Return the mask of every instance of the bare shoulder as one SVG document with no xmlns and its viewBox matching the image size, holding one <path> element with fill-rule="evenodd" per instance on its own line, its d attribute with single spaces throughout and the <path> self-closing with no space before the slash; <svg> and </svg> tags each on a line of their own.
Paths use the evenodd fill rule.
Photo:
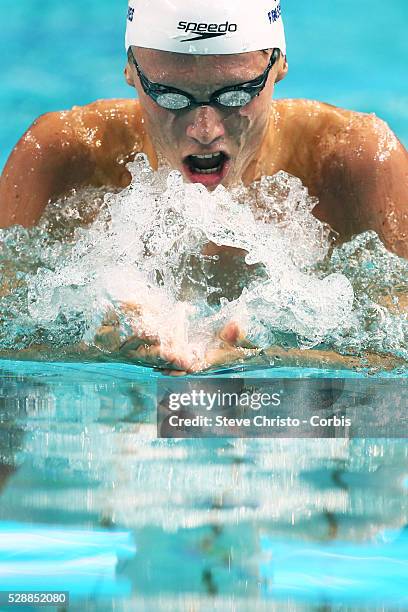
<svg viewBox="0 0 408 612">
<path fill-rule="evenodd" d="M 401 256 L 408 257 L 408 152 L 386 122 L 375 115 L 336 110 L 336 121 L 328 119 L 322 132 L 319 146 L 321 191 L 327 195 L 327 202 L 332 202 L 332 206 L 344 211 L 344 219 L 345 237 L 367 230 L 374 230 L 388 249 Z"/>
<path fill-rule="evenodd" d="M 58 121 L 60 125 L 61 135 L 68 132 L 76 146 L 87 152 L 91 159 L 94 168 L 91 179 L 92 185 L 114 185 L 121 186 L 127 183 L 127 174 L 124 167 L 126 163 L 132 159 L 136 153 L 144 150 L 145 133 L 139 104 L 138 100 L 118 99 L 100 100 L 84 106 L 75 106 L 69 111 L 57 113 L 53 120 Z"/>
<path fill-rule="evenodd" d="M 139 105 L 136 100 L 101 100 L 82 107 L 76 106 L 69 110 L 44 114 L 34 121 L 11 153 L 0 179 L 0 226 L 4 227 L 16 223 L 28 226 L 36 223 L 48 201 L 59 197 L 71 189 L 83 185 L 124 185 L 128 179 L 124 165 L 137 152 L 143 150 L 143 127 Z"/>
<path fill-rule="evenodd" d="M 364 113 L 343 109 L 326 104 L 317 103 L 320 110 L 319 119 L 315 126 L 318 130 L 317 137 L 320 143 L 321 152 L 330 155 L 336 154 L 340 158 L 344 160 L 351 158 L 355 161 L 368 158 L 371 164 L 378 165 L 401 156 L 407 160 L 407 151 L 387 123 L 373 113 Z"/>
<path fill-rule="evenodd" d="M 283 129 L 286 133 L 290 130 L 294 140 L 301 137 L 306 138 L 311 145 L 317 146 L 317 153 L 320 157 L 337 153 L 339 157 L 352 153 L 357 157 L 361 158 L 369 154 L 371 161 L 383 162 L 399 152 L 407 156 L 407 152 L 386 122 L 372 113 L 371 114 L 353 111 L 317 101 L 304 99 L 282 99 L 274 101 L 274 106 L 278 112 Z M 356 147 L 350 151 L 350 146 Z"/>
<path fill-rule="evenodd" d="M 62 128 L 70 131 L 77 141 L 96 150 L 110 148 L 114 145 L 118 146 L 123 151 L 142 147 L 143 133 L 143 124 L 141 115 L 140 106 L 137 100 L 119 99 L 110 99 L 108 100 L 99 100 L 84 106 L 74 106 L 71 110 L 45 115 L 43 119 L 60 122 Z"/>
<path fill-rule="evenodd" d="M 117 156 L 124 155 L 136 149 L 141 150 L 143 145 L 143 124 L 138 100 L 98 100 L 84 106 L 75 106 L 69 110 L 47 113 L 37 118 L 18 143 L 16 149 L 30 150 L 35 157 L 40 157 L 42 152 L 50 148 L 59 149 L 69 148 L 73 152 L 86 153 L 91 157 L 101 158 L 110 162 Z"/>
<path fill-rule="evenodd" d="M 319 198 L 319 204 L 314 211 L 317 216 L 331 225 L 338 233 L 341 239 L 348 239 L 354 234 L 369 230 L 376 231 L 386 246 L 395 253 L 408 257 L 408 153 L 386 122 L 372 114 L 360 113 L 318 102 L 305 100 L 282 100 L 277 104 L 282 123 L 282 131 L 290 145 L 290 158 L 287 162 L 288 171 L 300 177 L 312 193 Z"/>
</svg>

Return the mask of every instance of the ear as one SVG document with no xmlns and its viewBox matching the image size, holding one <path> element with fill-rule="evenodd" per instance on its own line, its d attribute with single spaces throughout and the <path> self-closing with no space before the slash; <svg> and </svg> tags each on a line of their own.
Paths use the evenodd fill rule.
<svg viewBox="0 0 408 612">
<path fill-rule="evenodd" d="M 282 56 L 280 60 L 276 78 L 275 83 L 277 83 L 283 79 L 284 79 L 288 71 L 288 64 L 286 56 Z"/>
<path fill-rule="evenodd" d="M 129 65 L 129 63 L 127 63 L 125 68 L 124 71 L 125 78 L 128 85 L 132 87 L 135 87 L 135 84 L 131 69 Z"/>
</svg>

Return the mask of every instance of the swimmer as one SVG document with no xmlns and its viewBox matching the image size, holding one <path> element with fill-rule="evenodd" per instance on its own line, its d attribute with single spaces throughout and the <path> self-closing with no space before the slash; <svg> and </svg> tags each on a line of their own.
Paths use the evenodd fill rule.
<svg viewBox="0 0 408 612">
<path fill-rule="evenodd" d="M 126 100 L 103 100 L 62 112 L 49 113 L 37 119 L 15 147 L 0 178 L 0 227 L 35 225 L 48 203 L 81 186 L 126 187 L 131 177 L 125 166 L 138 152 L 144 152 L 154 168 L 164 164 L 181 171 L 186 181 L 200 183 L 212 191 L 220 184 L 228 187 L 242 181 L 247 185 L 263 176 L 283 170 L 299 178 L 319 201 L 313 213 L 332 227 L 342 242 L 366 230 L 375 230 L 388 249 L 401 256 L 408 257 L 408 153 L 386 124 L 376 116 L 353 112 L 310 100 L 272 100 L 274 89 L 288 72 L 285 36 L 279 0 L 259 0 L 256 4 L 197 0 L 193 4 L 180 0 L 164 3 L 159 0 L 130 0 L 125 43 L 127 58 L 125 74 L 128 84 L 136 90 L 139 98 Z M 177 358 L 168 360 L 176 369 L 189 370 L 191 365 Z M 236 344 L 240 331 L 227 332 L 228 347 Z"/>
</svg>

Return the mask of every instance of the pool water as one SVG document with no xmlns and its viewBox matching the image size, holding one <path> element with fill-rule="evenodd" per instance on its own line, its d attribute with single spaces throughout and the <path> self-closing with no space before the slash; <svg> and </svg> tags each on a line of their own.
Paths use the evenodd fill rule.
<svg viewBox="0 0 408 612">
<path fill-rule="evenodd" d="M 0 590 L 30 588 L 70 591 L 72 610 L 294 610 L 329 609 L 404 609 L 408 604 L 407 504 L 408 450 L 405 439 L 206 439 L 165 440 L 156 438 L 155 389 L 159 373 L 125 364 L 59 364 L 1 361 L 0 457 L 9 471 L 0 499 Z M 279 368 L 275 370 L 227 372 L 223 376 L 280 377 L 318 376 L 317 370 Z M 322 370 L 319 376 L 338 377 L 345 373 Z"/>
<path fill-rule="evenodd" d="M 0 361 L 0 589 L 51 589 L 70 591 L 72 610 L 144 610 L 148 611 L 215 610 L 402 610 L 408 608 L 407 498 L 408 484 L 408 451 L 405 439 L 260 439 L 160 440 L 156 438 L 155 392 L 158 373 L 130 365 L 45 363 Z M 98 0 L 69 3 L 2 0 L 0 11 L 0 169 L 16 141 L 38 115 L 107 97 L 128 97 L 134 94 L 124 83 L 123 29 L 127 3 Z M 290 75 L 277 87 L 276 96 L 311 98 L 378 115 L 387 121 L 404 143 L 408 143 L 408 100 L 406 86 L 406 0 L 394 0 L 386 6 L 379 0 L 304 3 L 285 0 Z M 277 368 L 247 373 L 253 377 L 358 376 L 349 372 Z M 223 376 L 235 375 L 234 369 L 221 372 Z"/>
</svg>

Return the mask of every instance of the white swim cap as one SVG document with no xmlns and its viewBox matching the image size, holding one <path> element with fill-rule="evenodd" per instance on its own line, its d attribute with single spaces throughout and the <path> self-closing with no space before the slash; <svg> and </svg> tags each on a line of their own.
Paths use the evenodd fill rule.
<svg viewBox="0 0 408 612">
<path fill-rule="evenodd" d="M 128 11 L 126 37 L 126 52 L 131 45 L 173 52 L 193 54 L 234 54 L 277 47 L 286 56 L 286 47 L 280 0 L 130 0 Z"/>
</svg>

